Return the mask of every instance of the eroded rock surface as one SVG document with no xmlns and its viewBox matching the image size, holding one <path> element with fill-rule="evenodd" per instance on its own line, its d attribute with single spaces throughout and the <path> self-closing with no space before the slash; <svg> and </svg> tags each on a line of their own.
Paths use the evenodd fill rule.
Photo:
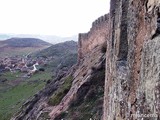
<svg viewBox="0 0 160 120">
<path fill-rule="evenodd" d="M 110 19 L 110 31 L 112 31 L 107 46 L 106 58 L 108 58 L 106 64 L 106 75 L 105 88 L 104 109 L 104 113 L 103 120 L 134 120 L 139 119 L 152 120 L 156 120 L 160 119 L 160 115 L 159 108 L 160 110 L 159 102 L 159 84 L 158 79 L 159 69 L 159 64 L 158 60 L 159 56 L 158 49 L 160 45 L 158 41 L 159 37 L 159 33 L 157 31 L 159 28 L 157 21 L 159 17 L 159 10 L 160 4 L 159 0 L 111 0 Z M 148 115 L 148 117 L 145 116 Z"/>
</svg>

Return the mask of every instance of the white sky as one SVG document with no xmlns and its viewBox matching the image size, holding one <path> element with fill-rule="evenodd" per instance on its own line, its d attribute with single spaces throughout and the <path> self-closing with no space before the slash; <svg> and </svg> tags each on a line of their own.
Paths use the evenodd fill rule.
<svg viewBox="0 0 160 120">
<path fill-rule="evenodd" d="M 99 17 L 109 12 L 109 0 L 0 0 L 0 33 L 5 33 L 26 34 L 33 34 L 52 35 L 63 36 L 63 37 L 67 36 L 71 36 L 82 32 L 87 32 L 91 26 L 92 22 Z"/>
</svg>

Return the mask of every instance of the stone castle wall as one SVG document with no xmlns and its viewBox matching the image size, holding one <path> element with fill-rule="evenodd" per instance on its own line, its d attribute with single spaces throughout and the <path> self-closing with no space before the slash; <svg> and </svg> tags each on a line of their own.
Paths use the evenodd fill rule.
<svg viewBox="0 0 160 120">
<path fill-rule="evenodd" d="M 102 45 L 106 40 L 108 36 L 108 30 L 109 16 L 108 14 L 105 15 L 100 17 L 92 23 L 92 26 L 89 32 L 87 33 L 80 33 L 79 36 L 79 48 L 78 52 L 79 56 L 79 60 L 83 59 L 88 53 L 96 47 Z"/>
</svg>

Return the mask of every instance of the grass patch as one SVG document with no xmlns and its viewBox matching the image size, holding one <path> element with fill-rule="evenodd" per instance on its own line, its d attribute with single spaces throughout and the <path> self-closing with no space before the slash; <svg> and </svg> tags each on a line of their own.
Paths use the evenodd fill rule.
<svg viewBox="0 0 160 120">
<path fill-rule="evenodd" d="M 47 80 L 48 80 L 52 79 L 51 75 L 52 77 L 52 73 L 47 71 L 48 72 L 40 72 L 40 71 L 36 73 L 31 76 L 32 77 L 28 79 L 26 79 L 31 81 L 34 80 L 44 80 L 42 81 Z"/>
<path fill-rule="evenodd" d="M 10 89 L 4 93 L 1 93 L 0 91 L 0 97 L 1 95 L 0 100 L 0 120 L 9 120 L 14 113 L 18 111 L 18 107 L 19 109 L 20 107 L 26 100 L 27 99 L 33 95 L 41 89 L 42 89 L 45 83 L 40 81 L 39 82 L 31 83 L 26 82 L 16 86 L 11 89 Z"/>
<path fill-rule="evenodd" d="M 0 83 L 0 116 L 0 120 L 9 120 L 14 113 L 18 112 L 19 109 L 22 105 L 28 98 L 32 96 L 44 87 L 47 81 L 47 80 L 51 80 L 51 72 L 45 71 L 47 72 L 39 72 L 35 74 L 28 79 L 21 79 L 21 82 L 14 86 L 8 85 L 13 82 L 15 81 L 13 80 L 20 79 L 17 77 L 20 77 L 22 73 L 18 72 L 14 73 L 9 72 L 5 72 L 0 78 L 4 78 L 7 79 L 7 82 L 3 83 Z"/>
<path fill-rule="evenodd" d="M 4 73 L 3 73 L 1 77 L 0 75 L 0 79 L 14 80 L 15 80 L 19 77 L 20 77 L 22 73 L 21 72 L 17 72 L 13 73 L 9 71 Z"/>
<path fill-rule="evenodd" d="M 66 77 L 63 84 L 62 83 L 62 87 L 61 85 L 60 87 L 51 97 L 48 102 L 48 104 L 53 105 L 54 106 L 59 104 L 64 96 L 65 96 L 70 89 L 72 84 L 73 78 L 72 76 L 67 76 L 69 77 Z"/>
<path fill-rule="evenodd" d="M 32 96 L 45 86 L 46 82 L 44 80 L 48 81 L 47 80 L 51 79 L 51 73 L 47 72 L 42 72 L 44 73 L 39 72 L 36 74 L 34 74 L 31 78 L 24 80 L 26 79 L 21 79 L 21 82 L 14 86 L 13 86 L 9 84 L 15 81 L 13 80 L 20 79 L 17 77 L 20 77 L 22 73 L 18 72 L 14 73 L 9 72 L 5 72 L 0 78 L 1 80 L 2 78 L 7 79 L 7 82 L 1 83 L 0 84 L 0 116 L 0 120 L 9 120 L 13 114 L 17 112 L 20 107 L 28 98 Z"/>
</svg>

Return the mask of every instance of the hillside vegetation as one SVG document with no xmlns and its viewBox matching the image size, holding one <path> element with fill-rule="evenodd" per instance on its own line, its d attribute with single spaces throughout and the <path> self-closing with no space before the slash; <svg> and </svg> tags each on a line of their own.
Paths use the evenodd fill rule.
<svg viewBox="0 0 160 120">
<path fill-rule="evenodd" d="M 38 52 L 32 55 L 35 56 L 43 57 L 58 56 L 64 56 L 68 54 L 73 54 L 77 53 L 77 42 L 73 41 L 69 41 L 65 42 L 53 45 L 48 48 Z"/>
<path fill-rule="evenodd" d="M 77 58 L 77 43 L 72 41 L 68 41 L 70 42 L 59 43 L 61 44 L 56 44 L 50 47 L 40 51 L 31 54 L 27 57 L 23 58 L 26 63 L 31 66 L 32 66 L 33 62 L 43 62 L 37 66 L 38 71 L 37 71 L 32 75 L 29 77 L 23 77 L 27 75 L 27 73 L 26 72 L 22 72 L 18 70 L 12 68 L 15 72 L 11 72 L 7 70 L 5 70 L 5 65 L 2 63 L 7 61 L 5 59 L 1 59 L 0 66 L 0 71 L 1 69 L 0 76 L 0 120 L 9 120 L 19 109 L 27 100 L 27 99 L 32 98 L 34 94 L 35 94 L 52 81 L 54 81 L 52 80 L 58 76 L 56 75 L 62 75 L 67 72 L 67 70 L 75 64 L 76 64 Z M 22 58 L 20 56 L 18 57 L 14 57 L 14 61 L 18 61 Z M 12 44 L 12 46 L 15 46 L 19 42 Z M 21 42 L 19 46 L 24 46 Z M 14 65 L 18 64 L 22 64 L 18 62 Z M 7 60 L 11 59 L 10 58 L 9 56 Z M 11 44 L 10 42 L 8 45 Z"/>
<path fill-rule="evenodd" d="M 41 51 L 36 52 L 30 55 L 32 56 L 30 57 L 37 58 L 35 57 L 40 58 L 46 58 L 51 57 L 53 60 L 49 62 L 48 61 L 47 69 L 52 69 L 54 72 L 54 74 L 59 74 L 57 73 L 61 74 L 65 71 L 69 69 L 66 68 L 73 66 L 75 63 L 76 65 L 77 59 L 77 42 L 73 41 L 69 41 L 65 42 L 53 45 L 52 46 L 45 49 Z"/>
<path fill-rule="evenodd" d="M 16 56 L 24 56 L 33 52 L 41 50 L 46 48 L 50 46 L 51 46 L 51 44 L 44 41 L 40 39 L 32 38 L 10 38 L 12 39 L 3 40 L 5 41 L 0 41 L 0 56 L 3 57 L 9 56 L 7 57 Z"/>
</svg>

